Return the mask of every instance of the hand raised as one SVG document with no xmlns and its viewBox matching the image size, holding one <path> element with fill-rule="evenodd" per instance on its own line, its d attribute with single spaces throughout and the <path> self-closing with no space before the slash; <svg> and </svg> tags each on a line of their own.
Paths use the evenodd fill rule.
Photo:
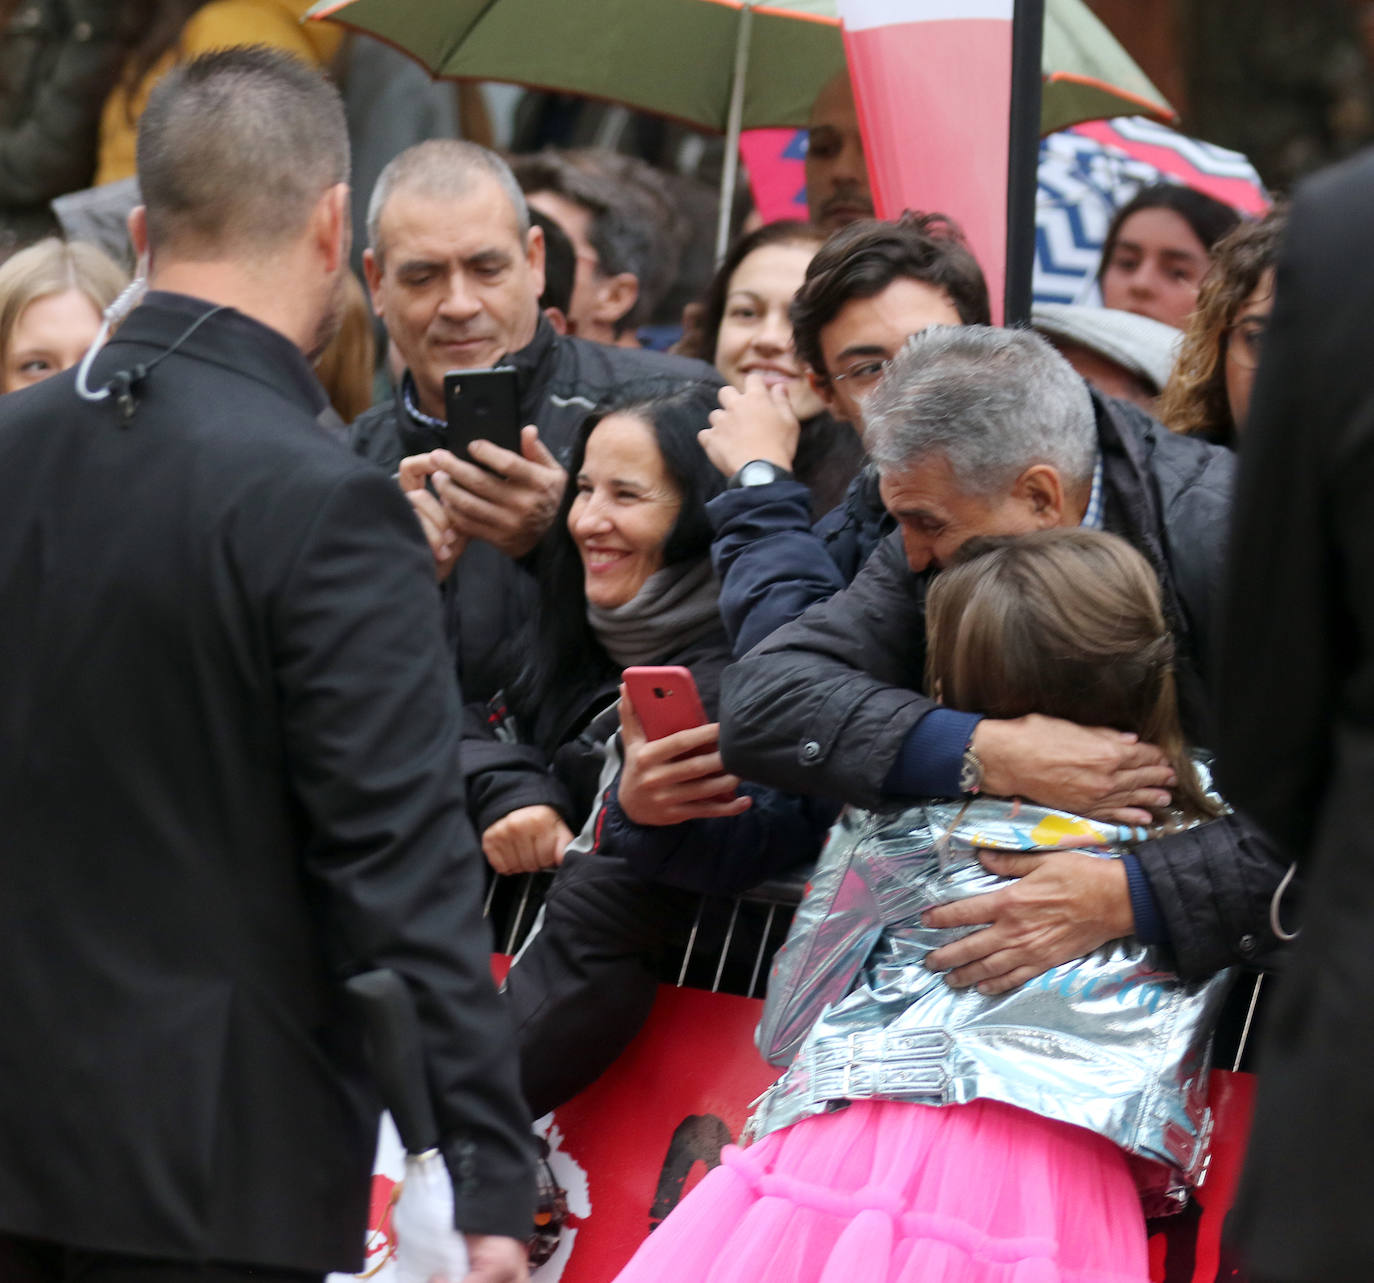
<svg viewBox="0 0 1374 1283">
<path fill-rule="evenodd" d="M 1047 807 L 1127 825 L 1149 825 L 1154 819 L 1151 808 L 1167 806 L 1176 777 L 1162 751 L 1131 734 L 1106 728 L 1087 728 L 1056 718 L 1032 715 L 1012 720 L 983 719 L 974 730 L 973 747 L 984 765 L 983 791 L 998 796 L 1020 796 Z"/>
<path fill-rule="evenodd" d="M 790 405 L 785 385 L 767 386 L 759 374 L 751 374 L 746 377 L 744 392 L 726 385 L 719 390 L 720 407 L 709 415 L 710 427 L 699 431 L 698 439 L 711 462 L 729 478 L 749 461 L 763 459 L 789 471 L 794 462 L 801 425 Z"/>
<path fill-rule="evenodd" d="M 719 723 L 712 723 L 648 741 L 625 686 L 620 687 L 620 713 L 624 759 L 618 791 L 621 809 L 634 823 L 657 826 L 670 825 L 693 819 L 726 817 L 740 814 L 751 805 L 750 797 L 734 795 L 740 779 L 724 771 L 719 751 Z"/>
<path fill-rule="evenodd" d="M 470 456 L 485 467 L 460 459 L 445 449 L 430 453 L 435 465 L 435 487 L 454 530 L 463 537 L 484 539 L 511 557 L 522 557 L 532 550 L 553 522 L 566 485 L 566 473 L 540 440 L 537 428 L 527 425 L 522 431 L 519 455 L 482 439 L 469 444 Z"/>
</svg>

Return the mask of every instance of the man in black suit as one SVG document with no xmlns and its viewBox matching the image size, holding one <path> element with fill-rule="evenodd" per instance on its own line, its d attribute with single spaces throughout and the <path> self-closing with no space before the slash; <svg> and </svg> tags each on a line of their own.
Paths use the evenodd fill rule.
<svg viewBox="0 0 1374 1283">
<path fill-rule="evenodd" d="M 1224 621 L 1218 770 L 1225 795 L 1263 824 L 1303 870 L 1302 933 L 1287 962 L 1259 1059 L 1259 1098 L 1235 1225 L 1256 1276 L 1283 1282 L 1369 1278 L 1374 1271 L 1374 1100 L 1368 1079 L 1374 1055 L 1374 824 L 1374 529 L 1368 510 L 1374 478 L 1374 370 L 1368 351 L 1374 272 L 1367 247 L 1374 218 L 1374 153 L 1366 153 L 1306 183 L 1296 197 L 1277 273 L 1276 298 L 1243 442 Z M 1290 899 L 1280 913 L 1290 931 L 1296 926 Z"/>
<path fill-rule="evenodd" d="M 346 128 L 336 93 L 295 59 L 254 47 L 211 54 L 171 73 L 154 92 L 139 126 L 139 175 L 146 204 L 130 221 L 135 243 L 149 252 L 151 291 L 83 376 L 63 375 L 0 402 L 0 817 L 0 1019 L 0 1278 L 11 1279 L 294 1279 L 360 1268 L 378 1112 L 339 987 L 349 975 L 385 966 L 404 977 L 419 1014 L 424 1073 L 477 1283 L 521 1280 L 533 1201 L 529 1141 L 508 1026 L 490 978 L 488 940 L 479 912 L 481 865 L 466 818 L 457 759 L 460 710 L 436 610 L 431 560 L 412 510 L 393 482 L 318 428 L 327 401 L 307 362 L 330 339 L 349 247 Z M 82 387 L 112 394 L 92 404 Z"/>
</svg>

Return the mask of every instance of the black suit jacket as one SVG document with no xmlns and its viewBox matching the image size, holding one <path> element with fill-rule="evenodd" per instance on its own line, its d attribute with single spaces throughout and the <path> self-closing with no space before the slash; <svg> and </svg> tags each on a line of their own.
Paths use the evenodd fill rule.
<svg viewBox="0 0 1374 1283">
<path fill-rule="evenodd" d="M 316 428 L 325 398 L 299 353 L 283 336 L 234 311 L 219 312 L 149 373 L 127 427 L 112 404 L 79 401 L 69 373 L 0 402 L 0 1021 L 0 1230 L 119 1252 L 324 1270 L 359 1267 L 378 1112 L 338 997 L 341 977 L 385 965 L 407 977 L 421 1011 L 427 1069 L 464 1229 L 525 1236 L 530 1214 L 528 1135 L 506 1020 L 490 980 L 488 935 L 479 913 L 482 868 L 465 814 L 458 756 L 460 709 L 444 647 L 429 557 L 408 504 L 386 476 Z M 99 356 L 91 382 L 160 356 L 209 305 L 176 295 L 151 294 Z"/>
<path fill-rule="evenodd" d="M 1374 219 L 1374 152 L 1321 174 L 1298 191 L 1278 271 L 1276 301 L 1242 449 L 1224 626 L 1218 769 L 1224 792 L 1270 830 L 1305 867 L 1302 933 L 1290 956 L 1262 1051 L 1257 1112 L 1238 1221 L 1255 1268 L 1273 1279 L 1367 1278 L 1374 1262 L 1374 1097 L 1368 1084 L 1374 1046 L 1374 659 L 1374 373 L 1369 334 L 1374 307 L 1374 259 L 1368 250 Z"/>
</svg>

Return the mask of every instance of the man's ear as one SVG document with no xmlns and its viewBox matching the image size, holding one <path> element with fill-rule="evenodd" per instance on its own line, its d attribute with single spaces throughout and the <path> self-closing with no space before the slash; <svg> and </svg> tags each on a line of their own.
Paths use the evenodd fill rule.
<svg viewBox="0 0 1374 1283">
<path fill-rule="evenodd" d="M 827 410 L 833 413 L 836 403 L 833 386 L 828 377 L 816 373 L 811 367 L 806 366 L 806 377 L 810 386 Z"/>
<path fill-rule="evenodd" d="M 1037 529 L 1044 529 L 1075 523 L 1076 515 L 1068 510 L 1067 497 L 1061 476 L 1053 466 L 1046 464 L 1035 464 L 1025 470 L 1015 481 L 1012 488 L 1013 497 L 1025 504 Z"/>
<path fill-rule="evenodd" d="M 312 227 L 315 243 L 327 272 L 333 275 L 347 258 L 351 248 L 351 214 L 349 201 L 350 189 L 346 183 L 337 183 L 326 190 L 317 203 L 312 219 Z"/>
<path fill-rule="evenodd" d="M 380 288 L 383 274 L 382 266 L 376 251 L 372 247 L 364 250 L 362 258 L 363 270 L 371 304 L 374 315 L 380 319 L 384 319 L 384 315 Z"/>
<path fill-rule="evenodd" d="M 615 275 L 599 276 L 597 280 L 595 301 L 591 313 L 592 319 L 615 328 L 633 308 L 638 298 L 640 287 L 638 279 L 633 273 L 624 272 Z"/>
<path fill-rule="evenodd" d="M 536 299 L 543 295 L 545 287 L 545 243 L 543 229 L 536 225 L 532 225 L 529 230 L 526 243 L 527 262 L 535 282 L 535 295 Z"/>
<path fill-rule="evenodd" d="M 560 335 L 568 335 L 570 331 L 568 319 L 560 307 L 548 306 L 542 309 L 544 315 L 548 320 L 555 331 Z"/>
<path fill-rule="evenodd" d="M 147 210 L 145 205 L 140 204 L 131 209 L 127 217 L 127 229 L 136 260 L 141 259 L 148 253 Z"/>
</svg>

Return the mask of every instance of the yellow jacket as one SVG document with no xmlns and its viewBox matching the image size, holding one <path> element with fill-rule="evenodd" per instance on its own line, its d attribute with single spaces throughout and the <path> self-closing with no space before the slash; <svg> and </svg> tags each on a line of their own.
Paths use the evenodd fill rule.
<svg viewBox="0 0 1374 1283">
<path fill-rule="evenodd" d="M 332 23 L 301 23 L 301 17 L 314 0 L 211 0 L 187 21 L 177 46 L 163 57 L 136 87 L 121 82 L 106 99 L 102 114 L 95 182 L 100 185 L 134 175 L 137 123 L 153 86 L 174 65 L 214 49 L 247 44 L 264 44 L 298 55 L 313 65 L 324 67 L 337 52 L 343 30 Z"/>
</svg>

